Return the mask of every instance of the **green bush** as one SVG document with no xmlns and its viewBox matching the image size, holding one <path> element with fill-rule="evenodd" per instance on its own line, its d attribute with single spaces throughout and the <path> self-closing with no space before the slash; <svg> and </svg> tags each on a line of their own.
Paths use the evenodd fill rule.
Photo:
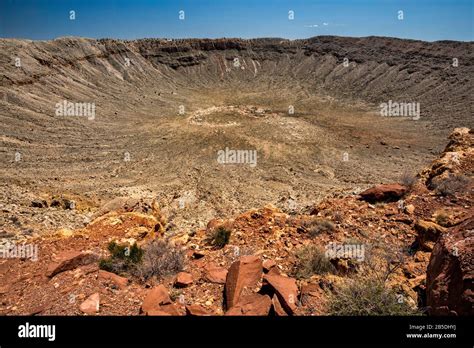
<svg viewBox="0 0 474 348">
<path fill-rule="evenodd" d="M 123 245 L 119 245 L 114 242 L 108 244 L 108 249 L 111 254 L 111 257 L 125 260 L 129 260 L 129 262 L 135 263 L 139 263 L 143 256 L 144 251 L 135 243 L 131 246 Z"/>
<path fill-rule="evenodd" d="M 328 315 L 341 316 L 395 316 L 418 315 L 422 314 L 418 310 L 414 309 L 399 295 L 392 289 L 386 287 L 384 281 L 374 278 L 358 278 L 350 280 L 329 296 L 328 307 Z"/>
<path fill-rule="evenodd" d="M 144 251 L 135 243 L 131 246 L 125 245 L 119 245 L 113 241 L 109 243 L 108 248 L 110 255 L 108 258 L 102 259 L 99 260 L 99 268 L 107 271 L 119 274 L 120 273 L 132 271 L 142 260 Z"/>
<path fill-rule="evenodd" d="M 221 226 L 211 233 L 209 240 L 211 244 L 218 248 L 223 248 L 229 242 L 231 234 L 231 231 Z"/>
</svg>

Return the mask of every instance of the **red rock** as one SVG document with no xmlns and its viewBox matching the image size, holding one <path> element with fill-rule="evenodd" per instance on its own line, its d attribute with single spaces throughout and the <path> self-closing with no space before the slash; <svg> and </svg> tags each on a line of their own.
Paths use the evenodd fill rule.
<svg viewBox="0 0 474 348">
<path fill-rule="evenodd" d="M 160 309 L 152 309 L 147 312 L 146 311 L 147 316 L 171 316 L 173 315 L 167 312 Z"/>
<path fill-rule="evenodd" d="M 225 286 L 225 292 L 227 308 L 232 308 L 235 304 L 239 302 L 239 299 L 242 293 L 245 289 L 255 287 L 261 279 L 262 273 L 262 262 L 260 258 L 255 256 L 242 256 L 240 259 L 232 264 L 227 274 Z"/>
<path fill-rule="evenodd" d="M 320 286 L 317 284 L 306 284 L 308 285 L 303 285 L 301 288 L 301 295 L 306 295 L 316 297 L 318 297 L 322 291 Z"/>
<path fill-rule="evenodd" d="M 128 279 L 124 277 L 122 277 L 116 274 L 102 270 L 99 270 L 98 279 L 101 280 L 111 282 L 117 286 L 118 288 L 122 289 L 126 288 L 126 287 L 128 283 Z"/>
<path fill-rule="evenodd" d="M 433 222 L 421 220 L 418 220 L 415 225 L 414 228 L 417 233 L 416 241 L 422 250 L 428 251 L 432 251 L 434 244 L 438 239 L 441 235 L 447 231 L 447 229 Z"/>
<path fill-rule="evenodd" d="M 33 316 L 39 314 L 40 314 L 48 308 L 46 305 L 38 305 L 34 307 L 30 309 L 29 309 L 26 315 L 29 316 Z"/>
<path fill-rule="evenodd" d="M 298 293 L 298 290 L 295 279 L 286 277 L 281 275 L 271 274 L 266 274 L 263 279 L 272 287 L 276 294 L 282 306 L 288 314 L 293 314 L 296 309 L 296 305 Z"/>
<path fill-rule="evenodd" d="M 289 316 L 283 308 L 276 294 L 274 294 L 272 300 L 272 304 L 274 312 L 277 316 Z"/>
<path fill-rule="evenodd" d="M 80 305 L 79 309 L 83 312 L 87 314 L 93 314 L 98 312 L 99 310 L 100 301 L 100 297 L 99 293 L 95 293 L 90 296 Z"/>
<path fill-rule="evenodd" d="M 94 254 L 75 251 L 67 251 L 62 253 L 57 256 L 57 261 L 51 263 L 48 267 L 46 272 L 46 276 L 50 278 L 57 274 L 65 271 L 74 269 L 80 266 L 92 263 L 97 260 Z"/>
<path fill-rule="evenodd" d="M 212 315 L 208 310 L 201 306 L 197 304 L 192 304 L 194 305 L 187 305 L 186 307 L 186 311 L 187 315 L 194 316 L 207 316 Z"/>
<path fill-rule="evenodd" d="M 429 315 L 449 315 L 468 316 L 473 314 L 474 294 L 474 249 L 472 240 L 474 239 L 474 218 L 470 217 L 469 219 L 447 232 L 441 235 L 434 247 L 427 270 L 426 284 L 427 304 Z"/>
<path fill-rule="evenodd" d="M 280 273 L 280 271 L 278 267 L 273 267 L 265 274 L 270 274 L 279 275 Z"/>
<path fill-rule="evenodd" d="M 211 219 L 208 223 L 206 227 L 207 231 L 211 231 L 214 230 L 223 225 L 223 221 L 219 219 Z"/>
<path fill-rule="evenodd" d="M 186 272 L 180 272 L 179 274 L 178 272 L 175 282 L 175 286 L 178 287 L 184 287 L 188 286 L 193 283 L 193 280 L 192 275 Z"/>
<path fill-rule="evenodd" d="M 262 265 L 263 267 L 264 272 L 266 272 L 266 273 L 272 269 L 272 268 L 276 266 L 276 262 L 273 260 L 265 260 Z"/>
<path fill-rule="evenodd" d="M 167 290 L 163 285 L 160 284 L 149 291 L 147 295 L 142 304 L 141 309 L 142 312 L 147 313 L 152 310 L 162 310 L 159 306 L 168 304 L 172 303 Z"/>
<path fill-rule="evenodd" d="M 385 185 L 378 185 L 371 188 L 360 193 L 361 198 L 366 201 L 372 202 L 383 201 L 395 201 L 403 197 L 407 190 L 405 186 L 398 184 L 387 184 Z"/>
<path fill-rule="evenodd" d="M 259 316 L 266 316 L 269 314 L 272 303 L 272 301 L 268 295 L 261 295 L 256 293 L 248 295 L 242 297 L 238 303 L 227 311 L 225 315 L 240 316 L 240 315 Z"/>
<path fill-rule="evenodd" d="M 160 306 L 160 310 L 173 316 L 179 316 L 183 315 L 179 310 L 176 304 L 172 303 L 173 304 L 168 304 Z"/>
<path fill-rule="evenodd" d="M 205 279 L 212 283 L 223 284 L 225 284 L 228 271 L 225 268 L 217 266 L 216 264 L 210 263 L 204 266 L 205 273 L 205 276 L 204 274 Z"/>
</svg>

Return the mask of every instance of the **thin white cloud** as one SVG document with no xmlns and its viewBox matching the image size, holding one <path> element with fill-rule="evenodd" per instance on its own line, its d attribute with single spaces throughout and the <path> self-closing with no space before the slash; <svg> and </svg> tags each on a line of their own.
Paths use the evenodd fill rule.
<svg viewBox="0 0 474 348">
<path fill-rule="evenodd" d="M 338 27 L 345 26 L 345 24 L 335 24 L 331 23 L 331 24 L 327 22 L 323 22 L 322 24 L 316 24 L 308 25 L 304 25 L 304 27 L 309 28 L 314 28 L 327 27 L 331 26 L 332 27 Z"/>
</svg>

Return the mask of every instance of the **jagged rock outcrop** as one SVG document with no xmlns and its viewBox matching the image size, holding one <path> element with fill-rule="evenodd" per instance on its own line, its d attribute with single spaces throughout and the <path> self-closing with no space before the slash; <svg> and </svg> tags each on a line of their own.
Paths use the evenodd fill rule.
<svg viewBox="0 0 474 348">
<path fill-rule="evenodd" d="M 472 174 L 474 170 L 474 165 L 472 159 L 474 152 L 474 133 L 472 129 L 467 128 L 457 128 L 449 135 L 449 143 L 445 148 L 441 156 L 434 161 L 431 165 L 420 173 L 420 175 L 427 187 L 432 187 L 437 183 L 435 182 L 447 178 L 449 175 L 461 173 L 468 174 Z"/>
<path fill-rule="evenodd" d="M 474 217 L 470 218 L 440 237 L 433 250 L 427 270 L 426 287 L 428 312 L 432 315 L 461 315 L 465 316 L 473 314 L 474 296 Z"/>
</svg>

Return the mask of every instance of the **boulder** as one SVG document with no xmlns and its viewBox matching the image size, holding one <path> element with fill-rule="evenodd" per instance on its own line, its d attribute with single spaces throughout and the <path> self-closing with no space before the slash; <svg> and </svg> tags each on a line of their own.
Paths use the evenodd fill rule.
<svg viewBox="0 0 474 348">
<path fill-rule="evenodd" d="M 77 251 L 67 251 L 62 253 L 57 256 L 57 261 L 52 262 L 48 267 L 46 272 L 46 276 L 51 278 L 57 274 L 66 271 L 71 270 L 83 265 L 89 264 L 97 260 L 97 258 L 94 254 Z"/>
<path fill-rule="evenodd" d="M 237 304 L 236 304 L 225 313 L 225 315 L 239 316 L 243 315 L 256 316 L 266 316 L 269 314 L 272 302 L 271 298 L 267 295 L 263 295 L 255 293 L 248 295 L 242 297 Z"/>
<path fill-rule="evenodd" d="M 192 284 L 193 282 L 193 280 L 192 275 L 186 272 L 181 272 L 177 274 L 174 285 L 175 284 L 176 287 L 186 287 Z"/>
<path fill-rule="evenodd" d="M 275 274 L 266 274 L 264 277 L 264 281 L 266 281 L 275 292 L 282 306 L 288 314 L 293 314 L 296 309 L 296 305 L 298 293 L 298 289 L 295 279 Z"/>
<path fill-rule="evenodd" d="M 162 311 L 162 307 L 161 309 L 160 306 L 172 303 L 167 290 L 164 286 L 160 284 L 149 291 L 147 295 L 142 304 L 141 309 L 142 312 L 147 313 L 152 310 L 158 310 Z"/>
<path fill-rule="evenodd" d="M 364 191 L 360 193 L 360 197 L 364 200 L 372 203 L 376 202 L 387 201 L 396 201 L 403 197 L 407 191 L 407 189 L 405 186 L 398 184 L 386 184 L 384 185 L 378 185 Z"/>
<path fill-rule="evenodd" d="M 243 256 L 231 265 L 227 274 L 225 286 L 225 295 L 227 308 L 231 308 L 239 302 L 240 297 L 244 291 L 244 290 L 255 287 L 261 279 L 262 273 L 262 262 L 260 258 L 256 256 Z"/>
<path fill-rule="evenodd" d="M 455 128 L 449 137 L 450 141 L 444 150 L 440 158 L 435 159 L 428 168 L 424 169 L 420 174 L 420 177 L 425 181 L 425 185 L 430 188 L 434 188 L 440 180 L 448 178 L 450 174 L 456 174 L 462 172 L 463 162 L 471 158 L 473 152 L 474 142 L 473 131 L 468 128 Z"/>
<path fill-rule="evenodd" d="M 160 308 L 156 309 L 152 309 L 147 312 L 146 313 L 147 316 L 171 316 L 173 315 L 166 311 L 165 311 Z"/>
<path fill-rule="evenodd" d="M 212 283 L 223 284 L 225 284 L 228 271 L 224 267 L 220 267 L 213 263 L 210 263 L 204 266 L 205 275 L 204 273 L 204 275 L 205 279 Z"/>
<path fill-rule="evenodd" d="M 98 312 L 99 311 L 100 301 L 100 297 L 99 293 L 95 293 L 90 296 L 81 304 L 79 308 L 83 313 L 88 314 L 93 314 Z"/>
<path fill-rule="evenodd" d="M 276 316 L 288 316 L 288 315 L 281 304 L 276 294 L 274 294 L 272 298 L 272 304 L 273 310 Z"/>
<path fill-rule="evenodd" d="M 447 229 L 433 222 L 421 220 L 418 220 L 415 225 L 414 228 L 417 233 L 416 240 L 421 249 L 429 251 L 433 249 L 434 244 L 438 239 L 441 235 L 447 231 Z"/>
<path fill-rule="evenodd" d="M 120 289 L 125 289 L 128 283 L 128 279 L 124 277 L 122 277 L 116 274 L 102 270 L 99 270 L 98 279 L 101 280 L 112 283 Z"/>
<path fill-rule="evenodd" d="M 473 314 L 474 294 L 474 218 L 472 216 L 464 222 L 441 236 L 434 247 L 427 270 L 426 283 L 427 307 L 430 315 L 450 315 L 467 316 Z"/>
<path fill-rule="evenodd" d="M 192 316 L 207 316 L 212 315 L 209 311 L 200 305 L 196 304 L 192 304 L 194 305 L 187 305 L 186 308 L 186 314 Z"/>
<path fill-rule="evenodd" d="M 176 316 L 180 316 L 184 314 L 180 312 L 179 307 L 175 304 L 174 303 L 170 304 L 160 305 L 159 310 L 169 314 L 169 315 Z"/>
<path fill-rule="evenodd" d="M 276 266 L 276 262 L 273 260 L 265 260 L 262 265 L 265 273 L 269 272 L 272 268 Z"/>
</svg>

